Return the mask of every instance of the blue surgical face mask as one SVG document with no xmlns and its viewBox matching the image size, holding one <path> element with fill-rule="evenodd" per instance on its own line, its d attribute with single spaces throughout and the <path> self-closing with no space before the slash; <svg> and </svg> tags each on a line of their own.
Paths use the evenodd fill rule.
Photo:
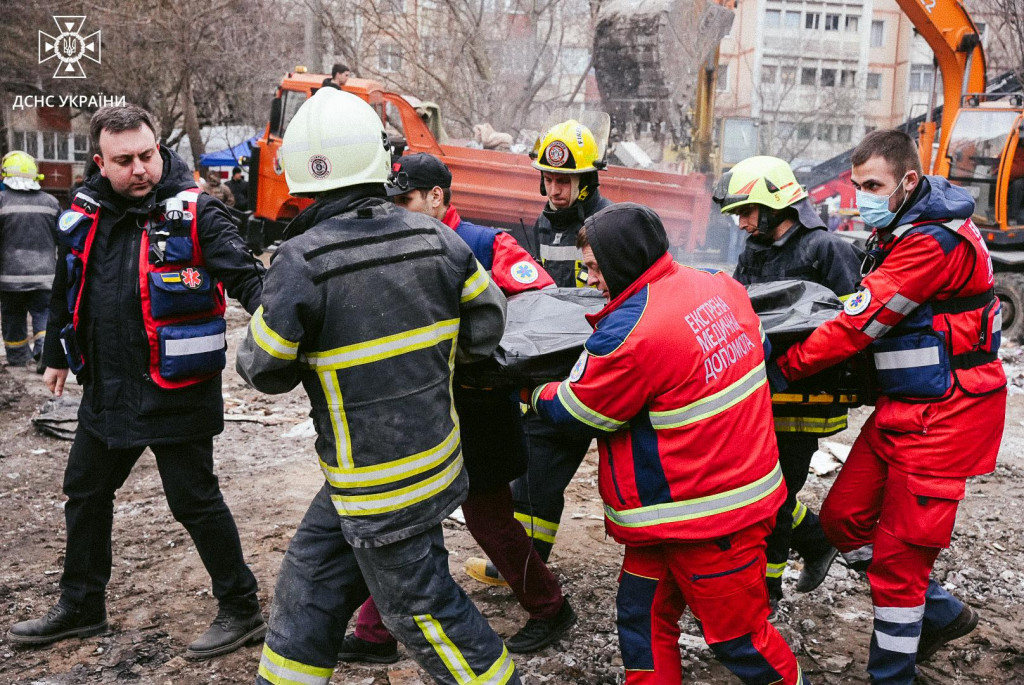
<svg viewBox="0 0 1024 685">
<path fill-rule="evenodd" d="M 856 203 L 862 219 L 867 226 L 884 229 L 888 227 L 894 220 L 897 214 L 901 209 L 909 196 L 909 192 L 896 212 L 889 211 L 889 201 L 893 194 L 901 188 L 908 174 L 905 174 L 895 189 L 887 196 L 875 195 L 862 190 L 856 190 Z"/>
</svg>

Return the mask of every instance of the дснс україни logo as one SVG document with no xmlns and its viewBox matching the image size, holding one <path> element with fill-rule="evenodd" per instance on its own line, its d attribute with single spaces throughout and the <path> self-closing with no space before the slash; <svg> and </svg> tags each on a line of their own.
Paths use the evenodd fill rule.
<svg viewBox="0 0 1024 685">
<path fill-rule="evenodd" d="M 53 16 L 59 31 L 55 37 L 42 31 L 38 31 L 39 51 L 39 64 L 57 58 L 57 63 L 53 78 L 85 78 L 86 74 L 80 62 L 84 58 L 99 64 L 101 60 L 101 31 L 98 30 L 88 35 L 83 35 L 82 28 L 86 20 L 86 16 Z"/>
</svg>

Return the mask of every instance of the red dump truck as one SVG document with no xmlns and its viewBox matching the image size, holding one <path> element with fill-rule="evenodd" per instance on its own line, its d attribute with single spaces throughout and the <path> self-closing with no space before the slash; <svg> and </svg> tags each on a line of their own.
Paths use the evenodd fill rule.
<svg viewBox="0 0 1024 685">
<path fill-rule="evenodd" d="M 545 203 L 539 192 L 539 172 L 532 168 L 528 155 L 440 144 L 409 101 L 401 95 L 386 91 L 380 83 L 351 77 L 344 89 L 364 99 L 376 109 L 394 141 L 408 153 L 425 152 L 438 156 L 449 166 L 453 175 L 453 200 L 464 218 L 474 222 L 520 232 L 522 227 L 531 228 Z M 250 159 L 250 196 L 256 198 L 253 211 L 243 228 L 249 244 L 256 252 L 279 239 L 286 224 L 311 201 L 290 196 L 278 156 L 284 133 L 292 117 L 302 103 L 321 87 L 326 75 L 305 73 L 298 70 L 284 76 L 272 102 L 269 122 Z M 609 166 L 601 175 L 601 192 L 612 201 L 633 201 L 652 206 L 663 219 L 672 244 L 682 250 L 692 250 L 703 244 L 710 205 L 707 177 L 699 174 L 683 174 Z M 527 234 L 525 245 L 529 248 L 530 238 Z"/>
</svg>

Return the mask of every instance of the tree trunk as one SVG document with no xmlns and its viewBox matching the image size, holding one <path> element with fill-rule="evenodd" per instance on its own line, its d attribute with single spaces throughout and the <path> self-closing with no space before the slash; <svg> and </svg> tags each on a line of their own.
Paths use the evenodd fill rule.
<svg viewBox="0 0 1024 685">
<path fill-rule="evenodd" d="M 205 146 L 201 136 L 201 130 L 197 115 L 190 71 L 186 71 L 183 81 L 183 93 L 184 129 L 189 138 L 194 168 L 199 170 L 200 164 L 200 156 L 205 153 Z"/>
</svg>

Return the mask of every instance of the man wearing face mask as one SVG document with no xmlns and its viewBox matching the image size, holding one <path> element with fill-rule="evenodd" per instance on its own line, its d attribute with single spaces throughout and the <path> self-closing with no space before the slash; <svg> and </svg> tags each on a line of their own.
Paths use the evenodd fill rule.
<svg viewBox="0 0 1024 685">
<path fill-rule="evenodd" d="M 859 280 L 860 255 L 849 243 L 828 232 L 787 162 L 776 157 L 756 156 L 738 162 L 717 184 L 713 197 L 723 213 L 737 215 L 738 227 L 750 235 L 733 277 L 744 285 L 792 279 L 806 280 L 824 285 L 840 296 L 852 294 Z M 788 497 L 778 513 L 767 549 L 767 581 L 773 613 L 783 595 L 782 577 L 792 546 L 804 560 L 804 568 L 796 586 L 797 592 L 810 592 L 822 583 L 837 553 L 827 540 L 815 514 L 796 498 L 805 482 L 812 457 L 818 446 L 818 439 L 844 431 L 847 426 L 847 409 L 839 404 L 805 405 L 775 405 L 773 412 L 780 461 L 786 481 Z"/>
<path fill-rule="evenodd" d="M 852 176 L 862 220 L 875 229 L 860 291 L 845 302 L 844 312 L 770 364 L 768 374 L 776 388 L 820 371 L 866 348 L 873 355 L 880 397 L 819 513 L 827 536 L 853 567 L 866 568 L 874 607 L 874 628 L 867 667 L 874 683 L 912 683 L 916 664 L 929 658 L 945 643 L 969 633 L 977 626 L 977 614 L 928 577 L 941 549 L 949 546 L 958 505 L 965 495 L 965 478 L 993 471 L 1005 419 L 1006 378 L 997 355 L 1000 339 L 1000 301 L 994 296 L 992 262 L 980 234 L 970 219 L 975 205 L 969 193 L 938 176 L 923 176 L 914 140 L 901 131 L 889 130 L 869 133 L 852 154 Z"/>
</svg>

